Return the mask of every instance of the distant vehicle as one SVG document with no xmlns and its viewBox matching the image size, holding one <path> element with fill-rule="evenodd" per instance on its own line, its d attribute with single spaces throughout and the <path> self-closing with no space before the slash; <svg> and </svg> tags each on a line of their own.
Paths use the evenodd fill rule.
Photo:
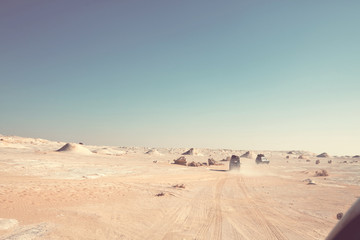
<svg viewBox="0 0 360 240">
<path fill-rule="evenodd" d="M 268 164 L 271 162 L 263 155 L 265 154 L 258 154 L 255 161 L 256 161 L 257 164 Z"/>
<path fill-rule="evenodd" d="M 235 155 L 232 155 L 231 159 L 230 160 L 229 166 L 229 170 L 239 170 L 240 168 L 240 157 Z"/>
</svg>

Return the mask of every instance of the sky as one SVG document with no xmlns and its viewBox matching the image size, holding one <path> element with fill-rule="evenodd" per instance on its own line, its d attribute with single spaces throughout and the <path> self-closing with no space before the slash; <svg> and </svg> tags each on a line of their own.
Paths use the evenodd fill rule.
<svg viewBox="0 0 360 240">
<path fill-rule="evenodd" d="M 323 0 L 313 1 L 242 0 L 212 1 L 207 0 L 179 1 L 51 0 L 2 0 L 0 4 L 0 134 L 42 138 L 51 140 L 101 145 L 163 147 L 179 147 L 280 150 L 304 150 L 334 154 L 360 154 L 360 43 L 360 2 Z"/>
</svg>

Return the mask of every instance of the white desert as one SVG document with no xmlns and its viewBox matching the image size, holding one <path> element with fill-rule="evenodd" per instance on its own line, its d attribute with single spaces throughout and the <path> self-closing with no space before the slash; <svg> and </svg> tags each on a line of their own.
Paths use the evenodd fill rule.
<svg viewBox="0 0 360 240">
<path fill-rule="evenodd" d="M 319 159 L 318 153 L 300 151 L 275 151 L 204 149 L 178 149 L 99 146 L 49 141 L 40 139 L 4 136 L 0 136 L 0 239 L 146 239 L 324 239 L 338 222 L 337 214 L 346 212 L 360 195 L 360 165 L 359 158 L 326 156 Z M 240 156 L 241 166 L 239 171 L 229 171 L 229 160 L 232 155 Z M 262 153 L 270 160 L 270 164 L 255 164 L 255 156 Z M 186 158 L 187 163 L 193 163 L 195 167 L 173 164 L 173 160 L 182 157 Z M 217 164 L 208 166 L 208 159 L 214 159 Z"/>
</svg>

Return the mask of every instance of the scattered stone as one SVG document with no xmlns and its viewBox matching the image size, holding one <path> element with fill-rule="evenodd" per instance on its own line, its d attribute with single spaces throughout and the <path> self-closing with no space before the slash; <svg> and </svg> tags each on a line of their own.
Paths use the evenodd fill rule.
<svg viewBox="0 0 360 240">
<path fill-rule="evenodd" d="M 180 188 L 185 189 L 185 185 L 183 184 L 177 184 L 172 186 L 175 188 Z"/>
<path fill-rule="evenodd" d="M 288 152 L 286 153 L 288 154 L 296 154 L 295 151 L 290 151 Z"/>
<path fill-rule="evenodd" d="M 323 158 L 327 158 L 330 156 L 325 152 L 323 153 L 322 153 L 316 156 L 316 157 Z"/>
<path fill-rule="evenodd" d="M 79 143 L 80 145 L 84 145 L 84 143 L 80 142 Z"/>
<path fill-rule="evenodd" d="M 328 163 L 331 164 L 332 162 L 332 160 L 328 160 Z"/>
<path fill-rule="evenodd" d="M 222 163 L 220 163 L 216 161 L 212 158 L 208 159 L 208 166 L 214 165 L 216 166 L 225 165 Z"/>
<path fill-rule="evenodd" d="M 301 155 L 297 158 L 300 159 L 306 159 L 304 155 Z"/>
<path fill-rule="evenodd" d="M 307 158 L 306 162 L 310 162 L 309 158 L 308 160 Z"/>
<path fill-rule="evenodd" d="M 312 180 L 310 180 L 308 184 L 309 185 L 316 185 L 316 183 Z"/>
<path fill-rule="evenodd" d="M 360 158 L 360 155 L 356 155 L 351 158 Z"/>
<path fill-rule="evenodd" d="M 308 185 L 316 185 L 316 184 L 313 180 L 309 179 L 305 179 L 305 180 L 302 181 L 304 182 L 308 182 Z"/>
<path fill-rule="evenodd" d="M 286 159 L 289 159 L 291 157 L 287 156 L 286 155 Z"/>
<path fill-rule="evenodd" d="M 336 217 L 337 217 L 338 220 L 341 220 L 343 216 L 343 213 L 341 212 L 339 212 Z"/>
<path fill-rule="evenodd" d="M 177 158 L 179 159 L 174 160 L 174 164 L 182 165 L 186 166 L 187 160 L 186 162 L 186 158 L 182 156 L 183 157 Z"/>
<path fill-rule="evenodd" d="M 347 161 L 343 161 L 343 163 L 349 163 Z"/>
<path fill-rule="evenodd" d="M 207 162 L 203 162 L 202 165 L 207 166 L 209 164 Z"/>
<path fill-rule="evenodd" d="M 153 163 L 157 163 L 157 160 L 154 160 Z"/>
<path fill-rule="evenodd" d="M 159 196 L 164 196 L 165 194 L 166 193 L 162 192 L 157 194 L 154 196 L 161 197 Z"/>
<path fill-rule="evenodd" d="M 316 185 L 316 183 L 312 180 L 311 179 L 308 183 L 308 185 Z"/>
<path fill-rule="evenodd" d="M 187 166 L 196 167 L 202 166 L 202 164 L 200 163 L 195 163 L 193 160 L 192 162 L 187 165 Z"/>
<path fill-rule="evenodd" d="M 314 163 L 319 164 L 320 162 L 320 160 L 316 160 L 316 162 Z"/>
<path fill-rule="evenodd" d="M 315 174 L 316 177 L 321 176 L 329 176 L 328 172 L 326 170 L 322 169 L 323 170 L 316 171 Z"/>
</svg>

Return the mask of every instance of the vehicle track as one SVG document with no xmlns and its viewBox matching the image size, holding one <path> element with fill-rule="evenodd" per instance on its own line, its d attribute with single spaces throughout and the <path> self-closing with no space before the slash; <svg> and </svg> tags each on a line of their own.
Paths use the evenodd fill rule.
<svg viewBox="0 0 360 240">
<path fill-rule="evenodd" d="M 212 220 L 214 225 L 213 239 L 221 239 L 222 235 L 222 216 L 221 201 L 222 191 L 227 180 L 227 178 L 224 178 L 217 182 L 215 189 L 215 197 L 214 216 Z"/>
<path fill-rule="evenodd" d="M 275 205 L 274 206 L 274 202 L 270 202 L 268 197 L 264 196 L 264 192 L 253 190 L 251 194 L 252 201 L 255 202 L 259 209 L 262 209 L 261 214 L 267 216 L 267 221 L 273 224 L 273 226 L 294 226 L 292 227 L 287 227 L 286 230 L 287 234 L 291 234 L 291 239 L 297 236 L 297 239 L 317 239 L 321 238 L 321 234 L 317 230 L 316 226 L 323 224 L 323 222 L 328 220 L 306 214 L 293 208 L 288 208 L 283 206 Z M 255 181 L 256 184 L 256 179 L 253 178 L 251 179 L 243 177 L 241 179 L 244 187 L 248 188 L 252 185 L 251 181 Z M 279 231 L 284 234 L 278 227 L 275 228 Z M 303 219 L 300 224 L 299 218 Z M 306 231 L 310 229 L 314 229 L 311 231 Z M 276 225 L 274 223 L 275 220 Z M 274 207 L 267 207 L 272 206 Z M 239 181 L 239 179 L 236 180 Z"/>
<path fill-rule="evenodd" d="M 287 239 L 275 225 L 274 225 L 268 220 L 266 218 L 259 209 L 258 205 L 256 203 L 251 197 L 249 194 L 242 176 L 236 176 L 236 181 L 237 185 L 241 191 L 248 202 L 248 206 L 243 206 L 248 209 L 250 213 L 250 216 L 252 216 L 254 221 L 255 221 L 264 232 L 264 236 L 271 236 L 270 240 L 271 239 L 276 239 L 283 240 Z"/>
</svg>

